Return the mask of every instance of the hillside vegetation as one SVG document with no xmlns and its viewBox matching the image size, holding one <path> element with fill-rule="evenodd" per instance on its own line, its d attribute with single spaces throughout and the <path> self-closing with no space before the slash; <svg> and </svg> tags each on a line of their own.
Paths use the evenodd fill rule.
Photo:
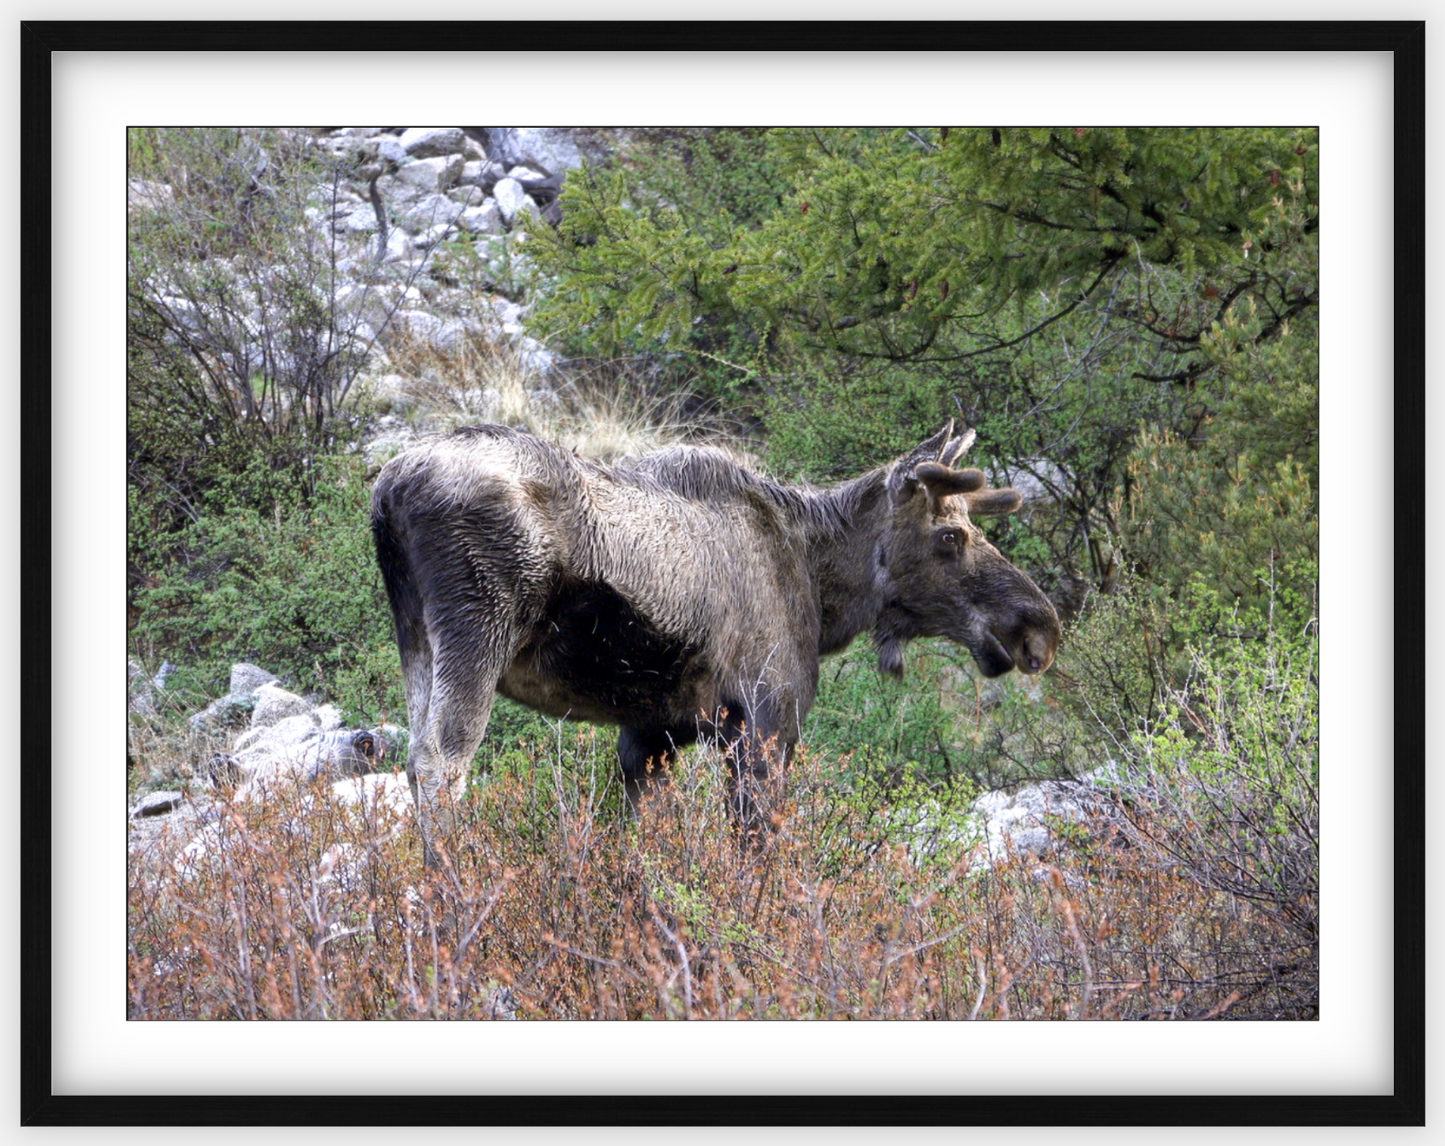
<svg viewBox="0 0 1445 1146">
<path fill-rule="evenodd" d="M 149 676 L 174 665 L 153 709 L 130 716 L 131 788 L 203 782 L 200 760 L 226 745 L 203 738 L 184 719 L 223 691 L 231 663 L 248 660 L 333 703 L 355 724 L 405 723 L 401 675 L 366 515 L 388 425 L 429 433 L 490 416 L 610 459 L 677 441 L 722 441 L 779 477 L 828 483 L 890 460 L 955 419 L 979 431 L 970 462 L 1029 495 L 1018 515 L 986 523 L 990 540 L 1053 597 L 1066 626 L 1055 667 L 1038 681 L 980 679 L 964 649 L 921 641 L 902 683 L 882 678 L 863 644 L 827 662 L 773 845 L 742 848 L 726 823 L 717 759 L 694 749 L 665 799 L 635 823 L 622 814 L 609 730 L 549 721 L 500 699 L 475 764 L 474 803 L 450 870 L 426 873 L 414 837 L 371 831 L 347 880 L 326 865 L 346 817 L 272 807 L 236 827 L 255 846 L 184 881 L 131 871 L 131 1013 L 137 1017 L 783 1017 L 1318 1017 L 1318 137 L 1309 129 L 940 129 L 664 130 L 618 133 L 610 161 L 570 172 L 558 200 L 562 222 L 509 238 L 515 278 L 467 277 L 480 245 L 458 240 L 415 267 L 367 270 L 328 227 L 340 190 L 366 173 L 295 133 L 140 129 L 130 135 L 131 176 L 153 190 L 146 210 L 131 211 L 128 292 L 128 654 Z M 991 788 L 1100 770 L 1117 779 L 1113 813 L 1063 830 L 1071 846 L 971 873 L 969 802 Z M 560 357 L 548 367 L 504 339 L 472 335 L 439 347 L 394 319 L 403 296 L 490 309 L 502 290 L 524 307 L 527 332 Z"/>
</svg>

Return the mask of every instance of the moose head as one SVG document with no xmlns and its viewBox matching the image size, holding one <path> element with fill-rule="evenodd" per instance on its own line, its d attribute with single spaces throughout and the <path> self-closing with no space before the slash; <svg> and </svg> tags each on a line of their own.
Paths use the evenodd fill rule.
<svg viewBox="0 0 1445 1146">
<path fill-rule="evenodd" d="M 996 677 L 1016 668 L 1025 673 L 1040 673 L 1049 667 L 1060 640 L 1060 624 L 1052 604 L 1036 585 L 985 539 L 974 518 L 1012 513 L 1022 500 L 1013 489 L 989 489 L 982 470 L 952 468 L 974 441 L 974 430 L 954 438 L 952 420 L 944 429 L 893 464 L 886 483 L 892 518 L 883 535 L 877 557 L 877 576 L 884 603 L 874 632 L 881 670 L 898 676 L 904 670 L 903 643 L 916 636 L 943 636 L 964 644 L 985 676 Z"/>
</svg>

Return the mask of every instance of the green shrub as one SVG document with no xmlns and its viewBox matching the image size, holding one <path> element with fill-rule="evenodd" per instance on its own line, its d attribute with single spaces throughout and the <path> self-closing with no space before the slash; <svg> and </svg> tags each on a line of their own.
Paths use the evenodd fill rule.
<svg viewBox="0 0 1445 1146">
<path fill-rule="evenodd" d="M 905 772 L 920 768 L 938 780 L 951 777 L 950 745 L 953 739 L 952 720 L 945 706 L 946 674 L 955 670 L 951 655 L 932 643 L 914 645 L 906 678 L 902 681 L 879 673 L 872 640 L 864 636 L 837 657 L 822 662 L 817 698 L 803 726 L 801 739 L 814 752 L 847 757 L 854 776 L 901 779 Z"/>
<path fill-rule="evenodd" d="M 1189 610 L 1197 632 L 1210 633 L 1223 617 L 1233 633 L 1189 646 L 1187 676 L 1165 690 L 1157 717 L 1141 725 L 1121 748 L 1125 773 L 1144 791 L 1130 815 L 1130 834 L 1158 863 L 1180 866 L 1202 886 L 1227 893 L 1263 913 L 1292 940 L 1269 952 L 1269 972 L 1287 983 L 1296 983 L 1303 1008 L 1317 1007 L 1319 880 L 1319 628 L 1312 603 L 1275 592 L 1263 631 L 1256 630 L 1216 595 L 1200 592 Z"/>
<path fill-rule="evenodd" d="M 238 476 L 222 478 L 198 508 L 196 520 L 185 533 L 185 550 L 138 595 L 138 615 L 131 639 L 141 652 L 161 651 L 188 666 L 211 696 L 224 693 L 231 663 L 243 660 L 265 666 L 298 691 L 319 690 L 357 720 L 395 719 L 405 711 L 398 657 L 391 639 L 391 620 L 372 545 L 364 462 L 354 458 L 319 457 L 311 496 L 285 483 L 259 462 Z M 261 489 L 271 492 L 270 505 L 263 509 L 256 505 Z"/>
</svg>

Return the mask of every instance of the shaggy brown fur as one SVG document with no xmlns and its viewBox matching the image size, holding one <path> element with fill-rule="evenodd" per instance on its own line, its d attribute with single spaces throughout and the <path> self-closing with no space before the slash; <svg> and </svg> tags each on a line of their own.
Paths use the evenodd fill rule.
<svg viewBox="0 0 1445 1146">
<path fill-rule="evenodd" d="M 730 745 L 735 810 L 746 820 L 771 760 L 786 760 L 816 692 L 820 656 L 842 649 L 860 632 L 872 630 L 882 670 L 901 675 L 906 640 L 936 634 L 964 643 L 986 675 L 1047 669 L 1061 633 L 1049 599 L 981 536 L 970 515 L 1010 513 L 1020 502 L 1015 491 L 986 489 L 981 471 L 952 469 L 974 436 L 952 437 L 952 423 L 906 456 L 831 489 L 783 485 L 717 449 L 678 446 L 624 465 L 605 466 L 523 433 L 497 426 L 470 428 L 412 450 L 386 464 L 372 491 L 373 528 L 401 654 L 412 739 L 407 767 L 431 861 L 433 840 L 450 832 L 449 800 L 459 796 L 497 691 L 546 714 L 621 725 L 618 750 L 630 800 L 676 748 L 705 736 Z"/>
</svg>

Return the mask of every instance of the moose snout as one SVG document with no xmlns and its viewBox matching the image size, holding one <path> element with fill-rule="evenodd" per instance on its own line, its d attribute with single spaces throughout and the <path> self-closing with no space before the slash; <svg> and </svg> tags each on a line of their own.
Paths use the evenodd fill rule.
<svg viewBox="0 0 1445 1146">
<path fill-rule="evenodd" d="M 1046 670 L 1052 662 L 1057 640 L 1051 641 L 1041 634 L 1036 633 L 1029 636 L 1023 643 L 1015 659 L 1016 667 L 1022 672 L 1029 674 L 1037 674 Z"/>
</svg>

